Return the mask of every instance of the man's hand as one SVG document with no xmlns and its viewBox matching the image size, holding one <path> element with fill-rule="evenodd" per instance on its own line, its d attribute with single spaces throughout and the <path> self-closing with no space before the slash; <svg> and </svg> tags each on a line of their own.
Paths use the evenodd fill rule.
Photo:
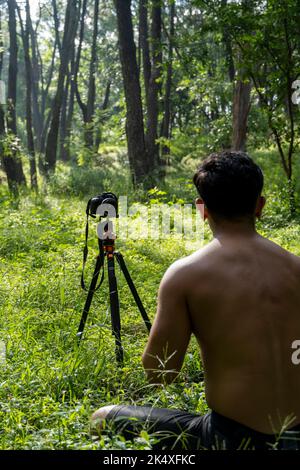
<svg viewBox="0 0 300 470">
<path fill-rule="evenodd" d="M 173 381 L 180 371 L 189 342 L 191 335 L 191 325 L 183 287 L 182 276 L 182 271 L 180 268 L 181 261 L 177 261 L 166 272 L 161 282 L 158 295 L 158 302 L 157 313 L 151 331 L 149 339 L 142 358 L 144 367 L 146 371 L 148 378 L 151 383 L 169 383 Z"/>
</svg>

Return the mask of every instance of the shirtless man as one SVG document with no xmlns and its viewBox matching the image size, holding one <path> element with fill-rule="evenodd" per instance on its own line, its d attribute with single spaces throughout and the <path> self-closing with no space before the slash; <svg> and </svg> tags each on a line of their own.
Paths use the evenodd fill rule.
<svg viewBox="0 0 300 470">
<path fill-rule="evenodd" d="M 300 339 L 300 259 L 257 233 L 254 219 L 260 217 L 266 201 L 262 195 L 263 173 L 245 152 L 228 152 L 210 155 L 203 163 L 193 178 L 200 197 L 196 201 L 203 218 L 207 219 L 214 237 L 210 243 L 195 253 L 174 263 L 163 276 L 159 291 L 157 313 L 143 357 L 143 365 L 151 383 L 172 382 L 180 372 L 191 334 L 195 335 L 200 347 L 205 376 L 206 399 L 211 412 L 204 416 L 168 409 L 127 406 L 105 406 L 95 412 L 92 418 L 95 424 L 105 419 L 116 424 L 126 437 L 133 436 L 138 424 L 146 425 L 162 439 L 156 447 L 182 449 L 243 448 L 258 449 L 275 447 L 281 449 L 300 448 L 300 366 L 292 363 L 293 342 Z"/>
</svg>

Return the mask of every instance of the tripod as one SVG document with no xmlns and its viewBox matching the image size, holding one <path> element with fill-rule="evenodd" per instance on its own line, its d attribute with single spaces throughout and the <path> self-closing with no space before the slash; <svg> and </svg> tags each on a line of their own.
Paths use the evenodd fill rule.
<svg viewBox="0 0 300 470">
<path fill-rule="evenodd" d="M 115 251 L 115 240 L 108 235 L 104 240 L 98 240 L 99 250 L 93 275 L 88 292 L 81 319 L 77 334 L 79 344 L 81 340 L 95 290 L 99 288 L 103 281 L 104 275 L 104 270 L 105 258 L 107 262 L 111 318 L 112 333 L 115 337 L 116 353 L 116 357 L 118 364 L 123 365 L 123 350 L 121 338 L 121 326 L 119 300 L 116 275 L 115 274 L 115 257 L 126 280 L 149 333 L 151 328 L 151 324 L 131 277 L 127 268 L 122 254 Z M 103 268 L 102 278 L 98 287 L 96 287 L 101 268 Z"/>
</svg>

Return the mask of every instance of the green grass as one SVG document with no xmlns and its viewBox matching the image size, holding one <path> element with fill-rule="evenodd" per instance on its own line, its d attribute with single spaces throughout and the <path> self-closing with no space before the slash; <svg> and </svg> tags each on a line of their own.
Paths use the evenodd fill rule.
<svg viewBox="0 0 300 470">
<path fill-rule="evenodd" d="M 117 268 L 118 277 L 125 362 L 121 369 L 116 366 L 113 337 L 111 336 L 107 280 L 95 295 L 85 333 L 85 338 L 78 350 L 76 342 L 76 333 L 86 295 L 80 288 L 80 279 L 84 238 L 85 208 L 87 195 L 79 199 L 70 185 L 70 173 L 59 173 L 47 194 L 37 197 L 24 192 L 18 204 L 12 202 L 3 187 L 0 196 L 1 205 L 0 226 L 0 340 L 6 344 L 6 365 L 0 364 L 0 449 L 94 449 L 151 448 L 151 437 L 144 433 L 132 444 L 117 436 L 109 437 L 104 434 L 98 442 L 91 439 L 89 429 L 89 419 L 92 412 L 102 405 L 125 403 L 131 404 L 165 406 L 203 413 L 207 410 L 196 342 L 192 339 L 179 381 L 168 387 L 154 388 L 147 384 L 141 364 L 141 355 L 147 340 L 147 333 L 124 279 Z M 154 242 L 147 240 L 118 242 L 147 311 L 152 320 L 155 313 L 157 289 L 163 273 L 172 262 L 188 253 L 184 242 L 168 238 Z M 266 168 L 269 206 L 259 228 L 262 233 L 300 255 L 300 225 L 298 220 L 289 221 L 280 168 L 269 163 L 276 159 L 275 153 L 258 151 L 255 156 Z M 189 181 L 197 160 L 179 162 L 175 175 L 171 174 L 164 187 L 166 200 L 191 202 L 196 195 Z M 96 251 L 95 233 L 92 229 L 90 241 L 90 255 L 86 277 L 91 277 Z M 110 179 L 103 183 L 103 189 L 109 189 Z M 138 197 L 130 193 L 131 201 Z M 119 183 L 119 194 L 122 187 L 122 179 Z M 206 239 L 211 237 L 206 229 Z M 88 171 L 84 175 L 88 183 Z M 147 195 L 141 193 L 142 200 Z"/>
<path fill-rule="evenodd" d="M 200 369 L 199 359 L 195 355 L 193 346 L 187 360 L 187 368 L 182 376 L 182 382 L 167 389 L 154 390 L 146 383 L 140 360 L 147 338 L 147 332 L 124 280 L 117 267 L 125 357 L 124 367 L 119 371 L 115 361 L 113 339 L 110 329 L 110 316 L 108 310 L 108 288 L 106 280 L 100 291 L 95 294 L 83 343 L 78 350 L 76 342 L 76 333 L 86 295 L 80 288 L 80 280 L 84 234 L 84 204 L 74 199 L 65 200 L 50 196 L 36 200 L 30 195 L 24 196 L 18 208 L 12 209 L 7 198 L 2 195 L 0 262 L 1 278 L 0 300 L 1 304 L 0 325 L 0 338 L 6 345 L 7 358 L 6 365 L 0 365 L 0 449 L 79 449 L 113 447 L 122 448 L 124 444 L 120 438 L 108 442 L 104 439 L 96 443 L 91 440 L 89 432 L 89 416 L 96 408 L 107 403 L 147 403 L 163 406 L 171 405 L 201 411 L 205 410 L 202 381 L 194 382 Z M 186 253 L 183 245 L 166 240 L 149 246 L 149 241 L 119 243 L 149 316 L 154 317 L 156 294 L 161 277 L 169 264 Z M 90 278 L 94 263 L 96 242 L 93 230 L 90 239 L 91 251 L 86 277 Z M 144 439 L 138 446 L 149 445 Z"/>
</svg>

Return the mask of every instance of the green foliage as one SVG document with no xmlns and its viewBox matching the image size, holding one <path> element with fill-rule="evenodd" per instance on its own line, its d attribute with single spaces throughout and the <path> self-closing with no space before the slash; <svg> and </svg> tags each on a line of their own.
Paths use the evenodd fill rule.
<svg viewBox="0 0 300 470">
<path fill-rule="evenodd" d="M 102 153 L 97 155 L 93 154 L 93 164 L 87 164 L 82 166 L 72 165 L 67 167 L 63 165 L 58 165 L 56 172 L 50 179 L 50 183 L 48 187 L 52 193 L 56 194 L 67 195 L 82 196 L 95 195 L 108 190 L 121 194 L 128 192 L 131 187 L 130 173 L 122 149 L 116 149 L 113 147 L 106 147 L 105 152 L 102 146 Z"/>
<path fill-rule="evenodd" d="M 21 150 L 20 139 L 15 135 L 11 133 L 4 134 L 6 135 L 1 136 L 0 140 L 1 152 L 3 152 L 3 156 L 13 158 L 13 155 L 20 152 Z"/>
<path fill-rule="evenodd" d="M 14 204 L 3 187 L 0 192 L 1 214 L 0 268 L 2 281 L 0 291 L 0 340 L 5 342 L 7 354 L 6 365 L 0 364 L 1 384 L 0 391 L 1 449 L 150 449 L 157 438 L 144 429 L 134 443 L 126 442 L 123 437 L 107 432 L 97 441 L 90 437 L 89 420 L 91 413 L 102 405 L 124 403 L 142 405 L 165 406 L 203 413 L 207 412 L 203 383 L 202 366 L 195 339 L 191 341 L 179 381 L 167 387 L 154 388 L 146 383 L 140 359 L 147 339 L 147 333 L 124 279 L 118 271 L 118 276 L 125 361 L 123 368 L 117 369 L 114 354 L 114 342 L 110 328 L 107 279 L 94 298 L 83 342 L 78 349 L 76 341 L 76 333 L 86 295 L 80 288 L 80 280 L 85 217 L 85 201 L 78 199 L 76 189 L 90 195 L 97 189 L 115 189 L 94 178 L 92 170 L 82 169 L 75 174 L 61 167 L 47 194 L 35 196 L 23 192 Z M 181 239 L 168 237 L 161 240 L 117 240 L 118 246 L 123 253 L 146 309 L 152 319 L 155 313 L 157 291 L 161 277 L 171 263 L 189 252 Z M 275 165 L 277 157 L 275 149 L 260 149 L 253 154 L 265 171 L 267 204 L 265 214 L 259 225 L 259 231 L 300 256 L 300 222 L 296 219 L 290 221 L 288 217 L 288 203 L 280 167 Z M 196 194 L 191 182 L 191 176 L 199 160 L 196 155 L 180 160 L 178 155 L 178 173 L 170 173 L 164 187 L 156 187 L 139 196 L 150 204 L 154 202 L 191 202 Z M 91 226 L 90 254 L 86 276 L 90 279 L 97 247 L 94 227 Z M 129 189 L 129 201 L 137 201 L 138 196 Z M 204 240 L 209 241 L 211 235 L 206 227 Z M 137 217 L 133 223 L 142 225 L 145 221 Z M 97 174 L 107 178 L 107 172 Z M 116 185 L 123 185 L 125 180 L 120 180 Z"/>
<path fill-rule="evenodd" d="M 118 275 L 121 306 L 125 360 L 124 369 L 118 370 L 114 356 L 114 343 L 110 328 L 110 318 L 108 312 L 108 290 L 107 281 L 94 299 L 84 341 L 79 350 L 76 345 L 76 333 L 86 294 L 80 290 L 80 275 L 84 234 L 84 204 L 73 198 L 22 195 L 17 206 L 12 208 L 10 198 L 2 191 L 0 266 L 2 281 L 0 292 L 0 340 L 5 342 L 7 354 L 6 365 L 1 365 L 0 414 L 2 429 L 0 436 L 0 449 L 68 449 L 125 448 L 124 439 L 114 436 L 110 438 L 103 436 L 97 443 L 92 440 L 89 433 L 89 417 L 96 408 L 107 403 L 151 403 L 162 406 L 173 400 L 173 406 L 189 407 L 192 403 L 191 390 L 194 390 L 193 403 L 197 402 L 196 398 L 200 385 L 190 383 L 187 369 L 183 372 L 182 381 L 170 389 L 154 390 L 146 384 L 140 358 L 148 335 L 122 276 Z M 161 276 L 171 262 L 185 253 L 184 245 L 165 240 L 151 245 L 147 239 L 136 244 L 129 241 L 126 245 L 120 240 L 120 247 L 124 249 L 127 263 L 135 281 L 146 308 L 152 318 L 155 311 L 155 299 Z M 143 432 L 133 448 L 149 448 L 154 439 Z M 91 235 L 90 246 L 91 254 L 86 275 L 91 277 L 96 249 L 96 242 Z M 156 197 L 164 196 L 164 192 L 157 189 L 150 193 Z M 127 449 L 133 444 L 126 444 Z"/>
<path fill-rule="evenodd" d="M 292 129 L 286 102 L 291 80 L 297 78 L 299 67 L 299 13 L 296 0 L 276 1 L 234 2 L 219 0 L 183 0 L 176 2 L 176 12 L 171 99 L 172 137 L 157 139 L 161 146 L 168 146 L 170 153 L 165 180 L 146 190 L 142 187 L 133 189 L 126 148 L 126 108 L 118 52 L 115 11 L 113 1 L 100 2 L 97 56 L 95 114 L 93 123 L 88 125 L 98 135 L 99 148 L 88 149 L 83 139 L 85 129 L 80 108 L 75 104 L 69 141 L 72 158 L 68 165 L 58 162 L 55 174 L 46 182 L 40 181 L 40 195 L 34 195 L 22 188 L 14 201 L 4 186 L 0 185 L 0 340 L 6 344 L 6 364 L 0 364 L 0 449 L 150 449 L 157 438 L 144 429 L 134 443 L 126 442 L 123 437 L 106 432 L 95 442 L 90 436 L 89 417 L 101 405 L 123 403 L 171 407 L 203 413 L 208 409 L 205 399 L 202 366 L 195 339 L 191 341 L 179 381 L 171 386 L 156 389 L 146 383 L 140 359 L 147 339 L 147 333 L 124 280 L 118 273 L 125 365 L 120 369 L 116 367 L 109 312 L 107 279 L 95 296 L 82 345 L 77 348 L 76 333 L 86 295 L 80 288 L 80 282 L 86 201 L 105 190 L 128 196 L 128 204 L 146 204 L 148 209 L 157 204 L 191 204 L 197 195 L 191 178 L 200 161 L 208 154 L 230 146 L 232 127 L 232 108 L 233 86 L 228 74 L 228 62 L 232 54 L 238 78 L 243 74 L 255 81 L 251 97 L 252 104 L 248 125 L 248 150 L 264 171 L 267 202 L 263 217 L 258 226 L 260 232 L 300 256 L 300 229 L 299 210 L 290 217 L 290 193 L 270 129 L 270 122 L 277 130 L 287 156 Z M 163 273 L 172 262 L 190 252 L 191 248 L 173 234 L 158 240 L 117 240 L 150 318 L 155 314 L 157 290 Z M 45 93 L 49 77 L 49 94 L 37 97 L 41 108 L 44 97 L 44 121 L 51 108 L 59 69 L 58 51 L 53 55 L 55 31 L 49 2 L 42 0 L 40 24 L 33 24 L 38 33 L 40 88 Z M 25 74 L 19 73 L 17 105 L 18 137 L 8 134 L 1 138 L 1 152 L 6 156 L 20 153 L 26 141 Z M 87 102 L 92 30 L 92 2 L 88 2 L 88 11 L 78 77 L 78 88 L 83 102 Z M 160 121 L 163 116 L 163 92 L 167 75 L 169 1 L 163 11 L 164 29 L 162 40 L 163 66 L 160 101 Z M 90 253 L 86 275 L 90 280 L 97 249 L 95 226 L 91 224 Z M 295 127 L 294 158 L 299 160 L 299 107 L 294 107 Z M 296 208 L 300 207 L 299 164 L 293 165 Z M 137 211 L 129 223 L 138 229 L 145 225 L 145 218 Z M 65 0 L 57 3 L 62 36 Z M 106 85 L 112 83 L 107 110 L 102 106 Z M 135 28 L 138 20 L 138 2 L 132 3 Z M 19 70 L 24 72 L 24 56 L 19 53 Z M 7 35 L 6 12 L 0 37 Z M 2 79 L 7 80 L 7 62 L 5 58 Z M 29 161 L 23 154 L 23 163 L 28 176 Z M 204 233 L 205 243 L 212 237 L 206 226 Z M 146 100 L 141 69 L 141 80 L 144 108 Z M 231 52 L 226 49 L 226 33 L 230 40 Z M 53 56 L 54 63 L 52 79 L 50 73 Z M 288 44 L 293 49 L 289 56 Z"/>
</svg>

